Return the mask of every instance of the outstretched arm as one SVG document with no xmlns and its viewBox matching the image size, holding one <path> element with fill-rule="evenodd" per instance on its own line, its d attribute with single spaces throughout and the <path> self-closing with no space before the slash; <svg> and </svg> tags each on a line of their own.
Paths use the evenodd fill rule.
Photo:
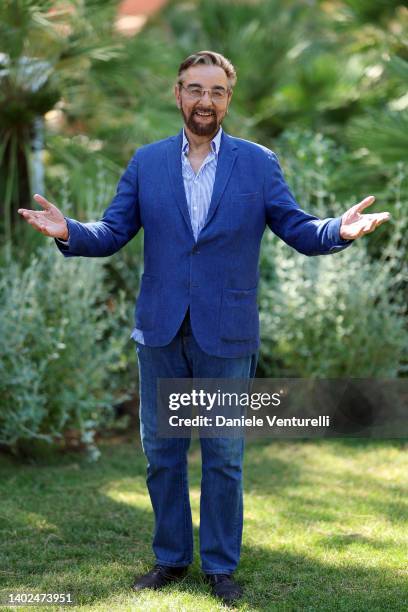
<svg viewBox="0 0 408 612">
<path fill-rule="evenodd" d="M 340 217 L 321 219 L 302 210 L 297 203 L 286 182 L 277 157 L 272 151 L 267 150 L 265 180 L 265 199 L 267 223 L 271 230 L 289 245 L 305 255 L 317 255 L 334 253 L 342 250 L 351 245 L 354 239 L 370 231 L 389 218 L 389 213 L 379 213 L 379 215 L 361 215 L 360 211 L 371 203 L 373 199 L 367 198 L 349 210 Z"/>
<path fill-rule="evenodd" d="M 60 210 L 41 196 L 36 194 L 34 198 L 45 210 L 37 211 L 22 209 L 18 211 L 31 225 L 46 235 L 61 240 L 69 240 L 67 245 L 57 242 L 58 247 L 65 257 L 73 256 L 104 257 L 113 254 L 125 245 L 139 231 L 141 224 L 138 197 L 137 170 L 136 154 L 129 163 L 118 184 L 116 193 L 110 205 L 105 211 L 101 220 L 93 223 L 82 223 L 76 220 L 64 216 Z"/>
</svg>

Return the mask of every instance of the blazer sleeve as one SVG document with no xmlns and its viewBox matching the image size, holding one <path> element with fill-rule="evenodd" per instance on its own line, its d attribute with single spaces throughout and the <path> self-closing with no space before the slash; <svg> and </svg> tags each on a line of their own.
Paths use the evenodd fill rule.
<svg viewBox="0 0 408 612">
<path fill-rule="evenodd" d="M 136 235 L 142 225 L 141 221 L 138 194 L 138 161 L 136 153 L 132 158 L 118 183 L 116 193 L 111 203 L 104 212 L 101 220 L 89 223 L 83 223 L 69 217 L 65 217 L 68 226 L 69 238 L 67 242 L 55 240 L 57 247 L 65 257 L 81 256 L 90 257 L 105 257 L 111 255 L 119 250 Z"/>
<path fill-rule="evenodd" d="M 264 187 L 264 195 L 266 211 L 266 223 L 272 231 L 289 245 L 301 253 L 310 256 L 336 253 L 348 247 L 354 240 L 343 240 L 340 236 L 341 217 L 321 219 L 302 210 L 297 203 L 286 182 L 278 159 L 275 153 L 266 148 Z"/>
</svg>

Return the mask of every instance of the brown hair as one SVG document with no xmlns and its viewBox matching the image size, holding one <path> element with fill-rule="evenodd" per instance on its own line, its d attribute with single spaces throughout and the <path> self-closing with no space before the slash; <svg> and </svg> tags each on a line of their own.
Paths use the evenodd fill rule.
<svg viewBox="0 0 408 612">
<path fill-rule="evenodd" d="M 179 78 L 183 72 L 192 66 L 200 64 L 220 66 L 226 74 L 229 83 L 229 87 L 232 89 L 236 83 L 237 79 L 236 71 L 233 65 L 229 60 L 219 53 L 207 50 L 205 50 L 193 54 L 189 56 L 179 65 L 178 76 Z"/>
</svg>

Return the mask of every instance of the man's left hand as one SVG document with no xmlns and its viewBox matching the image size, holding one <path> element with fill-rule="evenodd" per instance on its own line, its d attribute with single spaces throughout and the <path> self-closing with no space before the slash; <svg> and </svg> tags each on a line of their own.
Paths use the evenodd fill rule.
<svg viewBox="0 0 408 612">
<path fill-rule="evenodd" d="M 385 212 L 368 214 L 361 214 L 363 210 L 375 201 L 375 196 L 368 196 L 360 202 L 352 207 L 343 214 L 340 230 L 340 237 L 345 240 L 353 240 L 374 231 L 381 224 L 389 220 L 391 216 L 389 212 Z"/>
</svg>

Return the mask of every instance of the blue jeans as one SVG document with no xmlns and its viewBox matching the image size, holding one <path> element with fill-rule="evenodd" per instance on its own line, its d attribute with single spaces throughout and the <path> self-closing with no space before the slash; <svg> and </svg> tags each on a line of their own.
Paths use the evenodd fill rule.
<svg viewBox="0 0 408 612">
<path fill-rule="evenodd" d="M 136 342 L 139 368 L 140 416 L 140 428 L 142 447 L 147 459 L 147 483 L 155 518 L 153 549 L 157 564 L 177 567 L 189 565 L 193 559 L 193 535 L 188 483 L 187 454 L 190 444 L 190 438 L 158 438 L 157 433 L 156 395 L 158 378 L 254 378 L 259 352 L 237 358 L 221 358 L 207 354 L 198 345 L 192 333 L 188 310 L 186 316 L 177 334 L 169 345 L 161 347 L 150 347 Z M 233 573 L 239 561 L 242 537 L 243 514 L 242 467 L 243 462 L 244 438 L 200 438 L 202 461 L 202 471 L 200 509 L 200 552 L 202 569 L 206 574 Z"/>
</svg>

